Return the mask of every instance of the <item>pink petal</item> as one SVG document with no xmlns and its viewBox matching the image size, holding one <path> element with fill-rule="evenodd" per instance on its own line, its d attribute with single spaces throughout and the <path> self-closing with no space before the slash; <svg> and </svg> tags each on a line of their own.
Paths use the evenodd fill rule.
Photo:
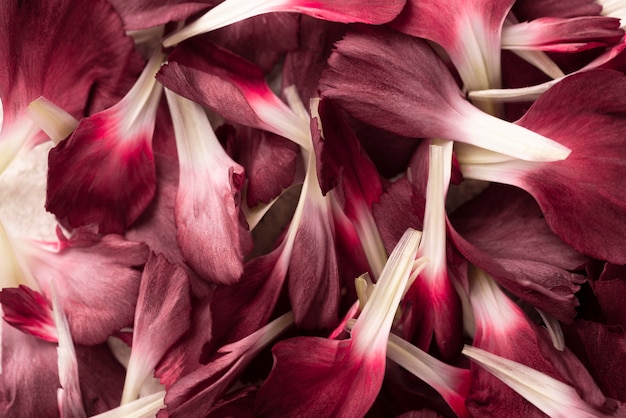
<svg viewBox="0 0 626 418">
<path fill-rule="evenodd" d="M 566 3 L 550 0 L 517 0 L 513 8 L 514 15 L 522 20 L 531 20 L 546 16 L 565 18 L 584 16 L 596 16 L 600 14 L 602 6 L 595 1 L 591 0 L 571 0 Z"/>
<path fill-rule="evenodd" d="M 257 395 L 255 414 L 262 416 L 319 416 L 352 417 L 365 415 L 378 393 L 384 375 L 385 357 L 360 355 L 353 348 L 352 340 L 337 341 L 311 337 L 298 337 L 280 342 L 273 347 L 272 351 L 275 361 L 272 371 Z M 288 394 L 284 391 L 289 388 Z"/>
<path fill-rule="evenodd" d="M 136 399 L 143 383 L 168 350 L 187 330 L 190 326 L 191 301 L 188 277 L 182 267 L 169 263 L 164 256 L 151 254 L 143 271 L 135 313 L 132 349 L 127 371 L 121 404 L 125 404 Z"/>
<path fill-rule="evenodd" d="M 240 191 L 243 184 L 243 168 L 235 163 L 226 153 L 219 143 L 201 106 L 173 93 L 166 91 L 174 124 L 180 165 L 179 187 L 177 192 L 174 216 L 177 228 L 177 239 L 186 262 L 203 278 L 214 283 L 233 283 L 239 280 L 243 271 L 243 256 L 252 249 L 252 243 L 246 223 L 240 210 Z"/>
<path fill-rule="evenodd" d="M 23 332 L 34 336 L 49 342 L 57 342 L 57 334 L 50 304 L 40 293 L 33 290 L 26 286 L 21 285 L 17 288 L 5 288 L 0 291 L 0 302 L 2 305 L 3 319 L 9 324 Z"/>
<path fill-rule="evenodd" d="M 262 14 L 274 12 L 296 12 L 305 14 L 321 19 L 344 23 L 354 23 L 358 22 L 379 25 L 389 22 L 397 16 L 405 5 L 406 0 L 368 0 L 364 1 L 354 0 L 339 1 L 335 0 L 320 0 L 313 2 L 306 0 L 276 0 L 260 3 L 251 3 L 244 0 L 226 0 L 196 20 L 177 32 L 165 38 L 163 42 L 164 46 L 169 47 L 181 42 L 193 36 L 212 31 L 245 19 Z"/>
<path fill-rule="evenodd" d="M 624 34 L 619 25 L 619 19 L 596 16 L 565 19 L 563 18 L 541 18 L 526 22 L 504 27 L 502 34 L 502 48 L 507 49 L 536 49 L 545 51 L 564 52 L 575 52 L 592 48 L 610 46 L 617 43 L 623 38 Z"/>
<path fill-rule="evenodd" d="M 84 230 L 76 233 L 69 239 L 59 234 L 60 245 L 57 253 L 35 245 L 29 245 L 26 255 L 33 274 L 39 283 L 45 296 L 50 300 L 50 283 L 53 279 L 57 289 L 59 300 L 66 313 L 74 342 L 81 344 L 97 344 L 105 341 L 113 332 L 131 324 L 138 294 L 140 272 L 135 268 L 144 264 L 147 256 L 147 248 L 143 244 L 127 241 L 116 235 L 99 236 Z"/>
<path fill-rule="evenodd" d="M 371 124 L 401 135 L 416 138 L 445 138 L 471 144 L 526 160 L 547 161 L 565 159 L 569 153 L 568 149 L 550 139 L 483 113 L 464 99 L 463 95 L 446 66 L 425 42 L 393 31 L 367 27 L 350 33 L 340 42 L 328 61 L 330 68 L 324 73 L 319 85 L 323 96 L 335 100 L 352 115 Z"/>
</svg>

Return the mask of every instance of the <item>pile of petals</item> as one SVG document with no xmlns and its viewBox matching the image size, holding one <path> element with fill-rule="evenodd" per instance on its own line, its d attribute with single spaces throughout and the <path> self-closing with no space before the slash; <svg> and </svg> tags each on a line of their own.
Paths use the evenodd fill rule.
<svg viewBox="0 0 626 418">
<path fill-rule="evenodd" d="M 0 416 L 13 417 L 439 417 L 626 417 L 626 120 L 626 0 L 222 0 L 7 0 L 0 3 L 0 179 L 25 158 L 46 146 L 45 204 L 30 210 L 54 215 L 53 235 L 45 239 L 29 234 L 29 219 L 16 230 L 11 219 L 0 219 Z M 2 205 L 25 205 L 6 190 L 0 190 Z"/>
</svg>

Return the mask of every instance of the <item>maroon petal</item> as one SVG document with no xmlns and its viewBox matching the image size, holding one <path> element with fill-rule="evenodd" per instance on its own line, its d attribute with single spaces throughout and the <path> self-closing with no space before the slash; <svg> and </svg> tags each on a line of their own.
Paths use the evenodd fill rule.
<svg viewBox="0 0 626 418">
<path fill-rule="evenodd" d="M 450 221 L 454 231 L 450 230 L 453 241 L 459 250 L 473 263 L 486 271 L 508 290 L 524 300 L 564 321 L 571 321 L 577 301 L 574 296 L 583 280 L 582 276 L 571 272 L 583 266 L 588 260 L 561 241 L 549 228 L 543 217 L 540 209 L 530 195 L 516 188 L 493 185 L 484 192 L 460 208 L 451 216 Z M 540 288 L 546 289 L 538 292 Z"/>
<path fill-rule="evenodd" d="M 33 290 L 26 286 L 21 285 L 17 288 L 5 288 L 0 291 L 0 302 L 2 305 L 3 319 L 8 323 L 21 331 L 49 342 L 57 342 L 57 331 L 55 326 L 50 303 L 40 293 Z"/>
<path fill-rule="evenodd" d="M 619 19 L 596 16 L 583 17 L 566 19 L 562 18 L 541 18 L 530 21 L 504 27 L 502 35 L 502 49 L 533 49 L 558 52 L 575 52 L 598 47 L 606 47 L 617 43 L 623 38 L 624 34 L 620 27 Z"/>
<path fill-rule="evenodd" d="M 467 102 L 446 66 L 425 41 L 416 39 L 387 29 L 366 27 L 349 33 L 339 43 L 329 59 L 329 69 L 325 71 L 320 82 L 321 96 L 334 99 L 345 109 L 357 118 L 400 135 L 416 138 L 445 138 L 471 144 L 526 160 L 539 161 L 561 160 L 569 154 L 568 149 L 550 139 L 501 120 L 482 112 Z"/>
<path fill-rule="evenodd" d="M 72 336 L 77 344 L 96 344 L 104 342 L 114 332 L 132 323 L 139 287 L 140 272 L 135 268 L 144 264 L 147 257 L 147 247 L 143 244 L 127 241 L 118 235 L 109 235 L 100 237 L 85 230 L 76 232 L 69 240 L 60 234 L 60 247 L 57 253 L 36 245 L 29 245 L 26 257 L 33 274 L 39 283 L 46 298 L 50 301 L 50 282 L 54 280 L 59 300 L 67 316 Z"/>
<path fill-rule="evenodd" d="M 136 399 L 145 380 L 163 357 L 166 351 L 186 332 L 190 325 L 191 302 L 188 276 L 182 267 L 169 263 L 164 256 L 151 254 L 147 261 L 142 275 L 134 321 L 132 349 L 127 369 L 126 379 L 121 403 L 125 404 Z"/>
<path fill-rule="evenodd" d="M 246 223 L 240 210 L 240 191 L 243 184 L 243 168 L 235 163 L 226 153 L 217 139 L 201 106 L 173 93 L 166 91 L 175 128 L 180 168 L 179 184 L 174 215 L 177 228 L 177 239 L 186 262 L 202 277 L 214 283 L 235 283 L 243 272 L 243 256 L 252 249 L 252 243 Z"/>
<path fill-rule="evenodd" d="M 352 347 L 352 340 L 339 341 L 308 337 L 299 337 L 279 342 L 272 349 L 275 363 L 271 373 L 259 391 L 255 411 L 256 416 L 323 416 L 346 417 L 363 416 L 371 406 L 379 390 L 384 373 L 384 359 L 366 359 L 356 354 Z M 289 388 L 288 396 L 284 391 Z"/>
<path fill-rule="evenodd" d="M 339 269 L 335 247 L 335 234 L 328 199 L 322 196 L 318 184 L 313 184 L 307 197 L 301 215 L 301 220 L 295 238 L 289 267 L 288 286 L 289 294 L 297 325 L 304 328 L 331 328 L 337 325 L 340 294 L 340 282 Z M 307 179 L 306 181 L 315 181 L 315 179 Z"/>
<path fill-rule="evenodd" d="M 538 202 L 549 226 L 559 237 L 578 251 L 596 258 L 618 264 L 626 264 L 626 254 L 621 243 L 626 233 L 626 224 L 622 222 L 626 209 L 622 196 L 626 195 L 623 173 L 625 169 L 623 132 L 626 128 L 626 118 L 624 118 L 626 82 L 624 75 L 610 70 L 590 70 L 566 78 L 541 96 L 518 123 L 556 140 L 572 149 L 572 153 L 566 160 L 552 163 L 527 164 L 516 161 L 462 166 L 464 176 L 516 185 L 528 191 Z"/>
<path fill-rule="evenodd" d="M 168 391 L 165 398 L 166 409 L 164 415 L 170 417 L 185 417 L 196 414 L 201 410 L 203 415 L 215 405 L 229 387 L 239 376 L 243 370 L 264 347 L 293 324 L 293 317 L 290 313 L 282 316 L 258 331 L 237 342 L 221 347 L 215 356 L 205 365 L 176 382 Z"/>
<path fill-rule="evenodd" d="M 246 200 L 248 207 L 254 207 L 261 203 L 268 203 L 279 195 L 285 189 L 292 184 L 295 175 L 298 152 L 297 145 L 275 134 L 243 126 L 239 126 L 233 134 L 228 136 L 228 149 L 235 160 L 245 168 L 246 177 L 248 181 L 246 191 Z"/>
<path fill-rule="evenodd" d="M 457 0 L 448 2 L 444 5 L 434 0 L 409 0 L 405 8 L 396 20 L 390 24 L 393 28 L 410 35 L 430 40 L 442 46 L 458 71 L 466 89 L 470 90 L 500 87 L 500 53 L 501 43 L 500 36 L 504 20 L 515 1 L 511 0 L 473 0 L 469 1 Z"/>
<path fill-rule="evenodd" d="M 206 40 L 199 39 L 187 42 L 177 47 L 169 57 L 168 64 L 164 65 L 157 75 L 157 79 L 167 88 L 178 94 L 213 110 L 228 121 L 269 131 L 287 138 L 306 148 L 308 147 L 307 138 L 309 131 L 308 125 L 274 94 L 266 83 L 262 71 L 252 63 Z"/>
<path fill-rule="evenodd" d="M 207 37 L 214 42 L 252 62 L 259 66 L 264 73 L 268 73 L 286 52 L 296 50 L 299 46 L 298 42 L 299 20 L 297 14 L 271 13 L 262 16 L 258 16 L 238 22 L 213 32 Z"/>
<path fill-rule="evenodd" d="M 397 16 L 405 5 L 406 0 L 348 0 L 344 1 L 328 0 L 322 0 L 315 2 L 304 0 L 279 0 L 261 3 L 251 3 L 244 0 L 226 0 L 198 19 L 177 32 L 165 38 L 163 42 L 164 46 L 169 47 L 193 36 L 209 32 L 251 17 L 272 12 L 296 12 L 305 14 L 321 19 L 344 23 L 354 23 L 358 22 L 379 25 L 389 22 Z"/>
<path fill-rule="evenodd" d="M 593 0 L 571 0 L 566 4 L 559 1 L 551 0 L 517 0 L 513 8 L 514 13 L 518 19 L 525 20 L 531 20 L 547 16 L 550 17 L 557 17 L 566 18 L 584 16 L 596 16 L 600 14 L 602 10 L 602 6 L 597 2 Z"/>
<path fill-rule="evenodd" d="M 156 1 L 152 0 L 140 1 L 111 0 L 111 2 L 120 15 L 124 23 L 124 29 L 129 30 L 147 29 L 173 21 L 184 20 L 193 14 L 197 12 L 219 3 L 219 0 L 198 0 L 194 1 L 184 0 L 162 0 Z"/>
<path fill-rule="evenodd" d="M 46 201 L 46 209 L 71 226 L 76 227 L 91 224 L 97 224 L 101 233 L 121 233 L 140 216 L 154 196 L 156 184 L 154 163 L 152 151 L 152 140 L 157 110 L 162 88 L 153 78 L 161 63 L 162 55 L 155 52 L 135 85 L 119 103 L 109 109 L 82 120 L 73 134 L 50 152 L 48 162 L 48 179 Z"/>
<path fill-rule="evenodd" d="M 80 1 L 67 0 L 53 3 L 23 2 L 4 2 L 0 7 L 0 59 L 4 64 L 0 70 L 0 90 L 2 99 L 4 126 L 10 125 L 18 115 L 31 101 L 43 96 L 78 119 L 85 114 L 91 100 L 114 91 L 130 57 L 134 55 L 132 39 L 124 35 L 119 17 L 107 1 L 99 0 L 86 4 Z M 78 47 L 75 43 L 76 39 L 85 39 Z M 86 32 L 91 36 L 85 37 Z"/>
<path fill-rule="evenodd" d="M 579 320 L 572 325 L 565 328 L 566 343 L 572 350 L 584 363 L 606 396 L 626 402 L 626 381 L 622 378 L 624 371 L 624 365 L 626 361 L 626 337 L 623 328 L 616 326 L 608 326 L 588 321 Z"/>
</svg>

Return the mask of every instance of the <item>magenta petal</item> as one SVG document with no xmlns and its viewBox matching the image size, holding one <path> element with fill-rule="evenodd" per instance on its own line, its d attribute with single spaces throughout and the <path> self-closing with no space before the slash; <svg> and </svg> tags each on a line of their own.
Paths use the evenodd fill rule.
<svg viewBox="0 0 626 418">
<path fill-rule="evenodd" d="M 26 286 L 20 285 L 19 288 L 5 288 L 0 291 L 0 302 L 2 305 L 3 319 L 12 326 L 24 332 L 49 342 L 57 342 L 57 332 L 52 314 L 51 305 L 42 295 Z"/>
<path fill-rule="evenodd" d="M 297 416 L 322 416 L 347 417 L 364 416 L 373 403 L 382 383 L 385 366 L 384 357 L 359 355 L 352 347 L 352 340 L 339 341 L 307 337 L 299 337 L 280 342 L 274 346 L 272 350 L 275 360 L 273 369 L 257 395 L 255 414 L 262 417 Z M 284 388 L 289 388 L 287 397 Z"/>
<path fill-rule="evenodd" d="M 122 403 L 133 401 L 138 395 L 142 384 L 163 357 L 166 351 L 186 332 L 190 325 L 191 301 L 188 276 L 182 267 L 169 263 L 164 256 L 151 254 L 147 261 L 142 274 L 134 321 L 132 350 L 128 366 L 125 386 L 122 398 Z"/>
<path fill-rule="evenodd" d="M 145 245 L 128 241 L 117 235 L 98 236 L 87 231 L 79 231 L 69 240 L 60 235 L 61 247 L 57 253 L 33 246 L 28 255 L 29 266 L 40 285 L 44 294 L 50 300 L 50 282 L 54 280 L 59 300 L 68 318 L 72 337 L 75 343 L 88 345 L 101 343 L 116 331 L 132 323 L 139 287 L 140 272 L 135 268 L 144 264 L 149 251 Z"/>
</svg>

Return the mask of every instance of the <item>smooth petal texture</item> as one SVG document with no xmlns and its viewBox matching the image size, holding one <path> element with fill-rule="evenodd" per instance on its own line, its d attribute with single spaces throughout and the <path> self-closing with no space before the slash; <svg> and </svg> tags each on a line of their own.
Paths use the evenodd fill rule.
<svg viewBox="0 0 626 418">
<path fill-rule="evenodd" d="M 200 106 L 176 94 L 166 91 L 174 124 L 180 165 L 179 183 L 174 214 L 177 228 L 177 239 L 186 262 L 202 277 L 213 283 L 233 283 L 239 280 L 243 271 L 243 258 L 253 247 L 246 223 L 240 210 L 240 190 L 243 185 L 243 168 L 235 163 L 226 153 L 219 143 L 203 110 Z"/>
<path fill-rule="evenodd" d="M 154 80 L 154 75 L 160 66 L 162 58 L 161 53 L 154 53 L 137 82 L 124 98 L 113 107 L 82 120 L 73 134 L 50 152 L 48 162 L 48 179 L 46 201 L 46 209 L 56 215 L 63 222 L 75 227 L 97 223 L 100 233 L 123 233 L 144 211 L 154 196 L 156 186 L 155 169 L 152 148 L 152 141 L 158 105 L 162 89 Z"/>
<path fill-rule="evenodd" d="M 585 16 L 596 16 L 600 14 L 602 7 L 598 2 L 591 0 L 571 0 L 566 4 L 556 0 L 517 0 L 513 8 L 514 13 L 520 20 L 531 20 L 547 16 L 565 18 Z"/>
<path fill-rule="evenodd" d="M 168 62 L 157 75 L 157 79 L 166 87 L 176 93 L 211 109 L 228 121 L 269 131 L 285 137 L 308 149 L 309 128 L 307 123 L 299 117 L 271 91 L 265 81 L 262 71 L 252 63 L 204 39 L 198 39 L 183 44 L 177 47 L 169 57 Z"/>
<path fill-rule="evenodd" d="M 0 302 L 2 305 L 3 319 L 11 325 L 21 331 L 49 342 L 56 342 L 58 337 L 52 313 L 51 306 L 44 296 L 24 285 L 21 285 L 17 288 L 4 288 L 0 293 Z"/>
<path fill-rule="evenodd" d="M 443 3 L 433 0 L 408 0 L 407 5 L 398 18 L 391 23 L 392 28 L 408 34 L 433 41 L 442 46 L 459 72 L 466 90 L 500 87 L 500 36 L 504 20 L 515 0 L 474 0 L 468 1 L 456 0 Z"/>
<path fill-rule="evenodd" d="M 25 253 L 34 276 L 40 284 L 43 293 L 50 301 L 50 282 L 54 280 L 60 304 L 64 307 L 74 342 L 81 344 L 95 344 L 102 343 L 114 332 L 132 323 L 139 287 L 140 272 L 135 268 L 144 265 L 148 252 L 146 245 L 128 241 L 116 235 L 99 236 L 84 230 L 76 233 L 69 239 L 59 234 L 60 248 L 55 252 L 29 243 Z"/>
<path fill-rule="evenodd" d="M 143 383 L 164 356 L 166 351 L 190 328 L 191 300 L 188 277 L 182 267 L 169 263 L 164 256 L 151 254 L 146 263 L 141 280 L 135 313 L 132 348 L 121 403 L 125 404 L 136 399 Z"/>
<path fill-rule="evenodd" d="M 340 41 L 329 59 L 329 69 L 324 72 L 320 84 L 321 96 L 335 100 L 346 110 L 357 118 L 400 135 L 416 138 L 443 138 L 460 141 L 526 160 L 547 161 L 560 160 L 567 157 L 570 150 L 550 139 L 483 113 L 464 99 L 462 93 L 446 66 L 426 42 L 383 28 L 361 28 L 357 31 L 351 32 Z M 366 73 L 361 68 L 369 68 Z"/>
<path fill-rule="evenodd" d="M 571 321 L 574 315 L 574 309 L 578 304 L 574 295 L 580 288 L 584 278 L 579 274 L 573 273 L 589 260 L 572 249 L 559 239 L 549 228 L 538 206 L 530 195 L 518 189 L 506 186 L 492 185 L 484 192 L 460 208 L 450 217 L 451 237 L 458 249 L 473 263 L 486 271 L 505 288 L 524 300 L 566 322 Z"/>
<path fill-rule="evenodd" d="M 405 5 L 406 0 L 367 0 L 363 1 L 355 0 L 340 1 L 334 0 L 322 0 L 315 2 L 304 0 L 274 0 L 250 3 L 244 0 L 226 0 L 198 19 L 177 32 L 165 38 L 163 42 L 164 46 L 169 47 L 193 36 L 209 32 L 248 18 L 266 13 L 277 12 L 297 12 L 321 19 L 344 23 L 364 23 L 378 25 L 389 22 L 397 16 Z"/>
<path fill-rule="evenodd" d="M 530 21 L 504 27 L 502 34 L 502 49 L 536 49 L 545 51 L 564 52 L 575 52 L 593 48 L 610 46 L 617 43 L 623 38 L 624 34 L 620 28 L 618 19 L 596 16 L 565 19 L 559 18 L 541 18 Z"/>
<path fill-rule="evenodd" d="M 622 197 L 626 193 L 623 176 L 626 167 L 623 159 L 624 149 L 623 133 L 626 128 L 626 94 L 626 77 L 622 74 L 608 70 L 591 70 L 568 77 L 553 87 L 536 101 L 519 123 L 550 137 L 571 148 L 573 152 L 566 160 L 547 164 L 529 164 L 516 161 L 504 161 L 500 163 L 461 165 L 464 176 L 515 185 L 528 191 L 538 202 L 549 226 L 559 237 L 581 253 L 617 264 L 626 264 L 626 253 L 620 244 L 626 233 L 626 226 L 622 221 L 626 208 Z"/>
</svg>

